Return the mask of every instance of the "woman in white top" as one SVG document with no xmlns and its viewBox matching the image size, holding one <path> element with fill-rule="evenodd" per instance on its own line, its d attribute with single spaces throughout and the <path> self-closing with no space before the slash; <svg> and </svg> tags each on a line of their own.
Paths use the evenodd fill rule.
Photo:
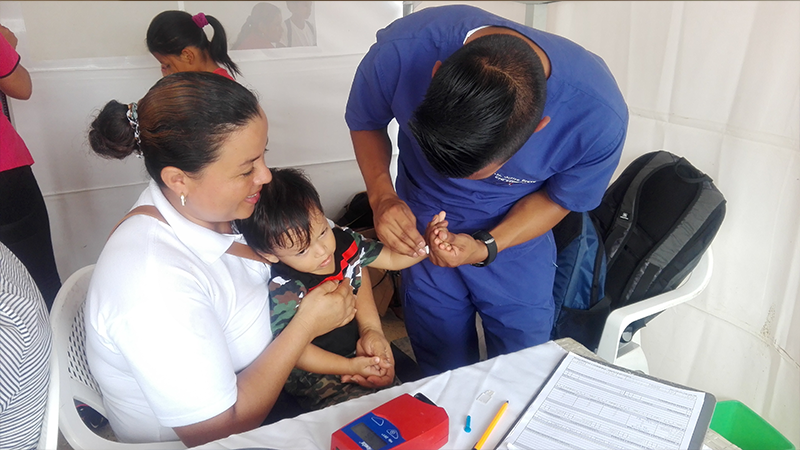
<svg viewBox="0 0 800 450">
<path fill-rule="evenodd" d="M 99 155 L 120 159 L 138 152 L 153 180 L 134 206 L 154 205 L 164 220 L 138 214 L 124 221 L 107 241 L 95 268 L 86 303 L 87 356 L 92 373 L 100 385 L 112 429 L 120 440 L 130 442 L 180 440 L 189 447 L 258 427 L 270 411 L 299 355 L 312 339 L 354 319 L 356 304 L 348 283 L 330 283 L 306 296 L 290 325 L 274 341 L 271 336 L 267 295 L 268 265 L 225 252 L 235 242 L 244 242 L 231 225 L 231 221 L 251 216 L 262 185 L 272 180 L 264 159 L 268 127 L 267 119 L 254 94 L 234 81 L 206 72 L 184 72 L 162 78 L 137 105 L 110 101 L 93 121 L 88 140 Z"/>
</svg>

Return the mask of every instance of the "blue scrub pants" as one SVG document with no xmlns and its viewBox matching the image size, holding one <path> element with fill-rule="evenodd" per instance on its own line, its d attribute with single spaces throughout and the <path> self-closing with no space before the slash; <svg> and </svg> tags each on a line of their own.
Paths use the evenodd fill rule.
<svg viewBox="0 0 800 450">
<path fill-rule="evenodd" d="M 403 271 L 404 309 L 405 323 L 417 361 L 426 376 L 474 363 L 479 360 L 477 331 L 475 325 L 475 313 L 481 314 L 489 358 L 516 351 L 548 341 L 553 323 L 554 307 L 552 293 L 555 270 L 556 251 L 551 232 L 549 232 L 541 238 L 501 251 L 496 260 L 486 267 L 462 266 L 455 268 L 438 267 L 426 260 Z"/>
</svg>

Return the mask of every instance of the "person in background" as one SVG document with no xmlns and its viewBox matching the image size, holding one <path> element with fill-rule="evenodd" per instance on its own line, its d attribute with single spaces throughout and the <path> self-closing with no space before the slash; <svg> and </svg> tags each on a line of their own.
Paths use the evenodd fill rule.
<svg viewBox="0 0 800 450">
<path fill-rule="evenodd" d="M 47 308 L 39 291 L 25 267 L 6 246 L 0 243 L 0 449 L 37 449 L 46 407 L 50 374 L 51 330 Z"/>
<path fill-rule="evenodd" d="M 163 76 L 179 72 L 192 71 L 200 71 L 211 72 L 221 75 L 233 80 L 231 73 L 241 75 L 239 68 L 232 60 L 228 54 L 228 45 L 225 31 L 221 23 L 214 17 L 201 12 L 193 16 L 184 11 L 171 10 L 160 13 L 152 20 L 147 31 L 146 42 L 149 52 L 161 63 L 161 71 Z M 210 25 L 213 29 L 213 36 L 210 42 L 203 29 Z"/>
<path fill-rule="evenodd" d="M 268 121 L 254 94 L 236 82 L 207 72 L 180 72 L 160 79 L 138 103 L 108 102 L 89 127 L 89 143 L 97 154 L 118 160 L 134 154 L 141 155 L 151 180 L 134 207 L 152 211 L 152 215 L 138 214 L 125 219 L 109 237 L 96 264 L 85 303 L 86 349 L 89 367 L 100 388 L 112 430 L 122 442 L 159 442 L 179 439 L 189 447 L 259 427 L 271 411 L 292 369 L 311 340 L 349 322 L 356 316 L 355 299 L 348 283 L 327 282 L 307 295 L 283 333 L 273 339 L 267 298 L 270 267 L 262 258 L 237 253 L 236 248 L 249 250 L 231 222 L 251 216 L 263 185 L 272 179 L 264 158 L 268 137 Z"/>
<path fill-rule="evenodd" d="M 281 40 L 282 32 L 282 14 L 280 9 L 271 3 L 261 2 L 253 6 L 250 14 L 242 26 L 236 41 L 231 48 L 235 50 L 262 49 L 285 47 Z"/>
<path fill-rule="evenodd" d="M 620 158 L 627 131 L 628 109 L 613 76 L 602 59 L 568 40 L 465 5 L 450 5 L 424 9 L 397 20 L 377 33 L 377 40 L 359 64 L 351 89 L 345 117 L 351 133 L 356 157 L 365 182 L 379 240 L 394 250 L 408 255 L 419 254 L 428 240 L 430 258 L 403 271 L 405 321 L 415 355 L 423 372 L 429 375 L 476 362 L 479 358 L 476 314 L 480 314 L 489 358 L 546 342 L 553 326 L 556 248 L 550 229 L 571 211 L 588 211 L 598 206 Z M 399 125 L 396 185 L 390 175 L 391 145 L 386 126 L 395 117 Z M 428 232 L 423 229 L 430 217 L 444 210 L 448 221 Z"/>
<path fill-rule="evenodd" d="M 313 46 L 317 45 L 317 39 L 315 27 L 309 21 L 312 10 L 312 1 L 286 1 L 287 7 L 291 13 L 290 17 L 284 21 L 285 34 L 282 40 L 287 47 Z"/>
<path fill-rule="evenodd" d="M 45 202 L 31 167 L 34 161 L 24 141 L 13 127 L 8 117 L 4 114 L 0 114 L 0 240 L 20 259 L 32 276 L 49 310 L 61 285 L 54 255 L 48 214 Z M 17 37 L 7 28 L 0 24 L 0 91 L 3 95 L 22 100 L 28 100 L 32 93 L 32 83 L 29 73 L 20 63 L 20 56 L 16 53 Z"/>
<path fill-rule="evenodd" d="M 410 257 L 393 252 L 378 242 L 347 228 L 332 228 L 324 214 L 318 193 L 308 178 L 297 168 L 272 169 L 273 180 L 262 187 L 261 196 L 252 217 L 236 222 L 249 246 L 272 264 L 269 299 L 273 334 L 278 335 L 291 320 L 303 298 L 324 281 L 348 278 L 357 297 L 357 315 L 353 321 L 316 339 L 307 347 L 287 381 L 286 390 L 297 398 L 302 406 L 314 410 L 373 392 L 375 388 L 389 386 L 394 380 L 394 369 L 390 346 L 383 333 L 366 266 L 389 270 L 399 270 L 421 261 L 425 256 Z M 379 356 L 369 358 L 362 355 L 360 349 L 369 349 L 368 354 Z M 353 380 L 360 384 L 346 383 L 342 380 Z"/>
</svg>

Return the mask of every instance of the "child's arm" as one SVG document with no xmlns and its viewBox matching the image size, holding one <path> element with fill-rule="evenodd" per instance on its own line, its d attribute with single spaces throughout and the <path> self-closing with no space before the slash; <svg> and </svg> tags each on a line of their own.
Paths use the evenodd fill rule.
<svg viewBox="0 0 800 450">
<path fill-rule="evenodd" d="M 422 256 L 410 257 L 406 255 L 394 252 L 385 245 L 375 260 L 370 263 L 369 266 L 374 268 L 388 270 L 399 270 L 407 268 L 427 258 L 427 254 Z"/>
<path fill-rule="evenodd" d="M 385 245 L 375 260 L 368 265 L 374 268 L 388 270 L 399 270 L 407 268 L 419 262 L 428 257 L 428 255 L 410 257 L 406 255 L 394 252 Z M 429 228 L 438 224 L 446 227 L 445 216 L 445 212 L 443 211 L 434 216 L 428 226 Z"/>
<path fill-rule="evenodd" d="M 367 270 L 361 270 L 361 285 L 356 298 L 356 319 L 358 323 L 360 336 L 356 349 L 357 355 L 380 358 L 379 368 L 382 373 L 377 376 L 364 377 L 356 374 L 343 376 L 341 381 L 346 382 L 352 381 L 366 387 L 376 388 L 388 386 L 393 382 L 395 377 L 393 356 L 390 345 L 384 334 L 371 288 L 372 284 Z"/>
<path fill-rule="evenodd" d="M 357 356 L 353 358 L 347 358 L 322 349 L 310 343 L 305 349 L 297 362 L 296 367 L 303 370 L 314 373 L 330 375 L 353 375 L 358 374 L 365 377 L 374 376 L 380 376 L 382 371 L 379 367 L 380 357 L 376 357 Z"/>
</svg>

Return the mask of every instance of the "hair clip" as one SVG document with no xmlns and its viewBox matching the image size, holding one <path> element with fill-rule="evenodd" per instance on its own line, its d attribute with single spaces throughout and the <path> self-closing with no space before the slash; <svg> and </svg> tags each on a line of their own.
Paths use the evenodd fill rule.
<svg viewBox="0 0 800 450">
<path fill-rule="evenodd" d="M 135 151 L 138 158 L 142 157 L 139 123 L 138 118 L 137 104 L 138 103 L 134 102 L 128 105 L 128 110 L 126 114 L 129 123 L 133 130 L 136 147 Z"/>
</svg>

